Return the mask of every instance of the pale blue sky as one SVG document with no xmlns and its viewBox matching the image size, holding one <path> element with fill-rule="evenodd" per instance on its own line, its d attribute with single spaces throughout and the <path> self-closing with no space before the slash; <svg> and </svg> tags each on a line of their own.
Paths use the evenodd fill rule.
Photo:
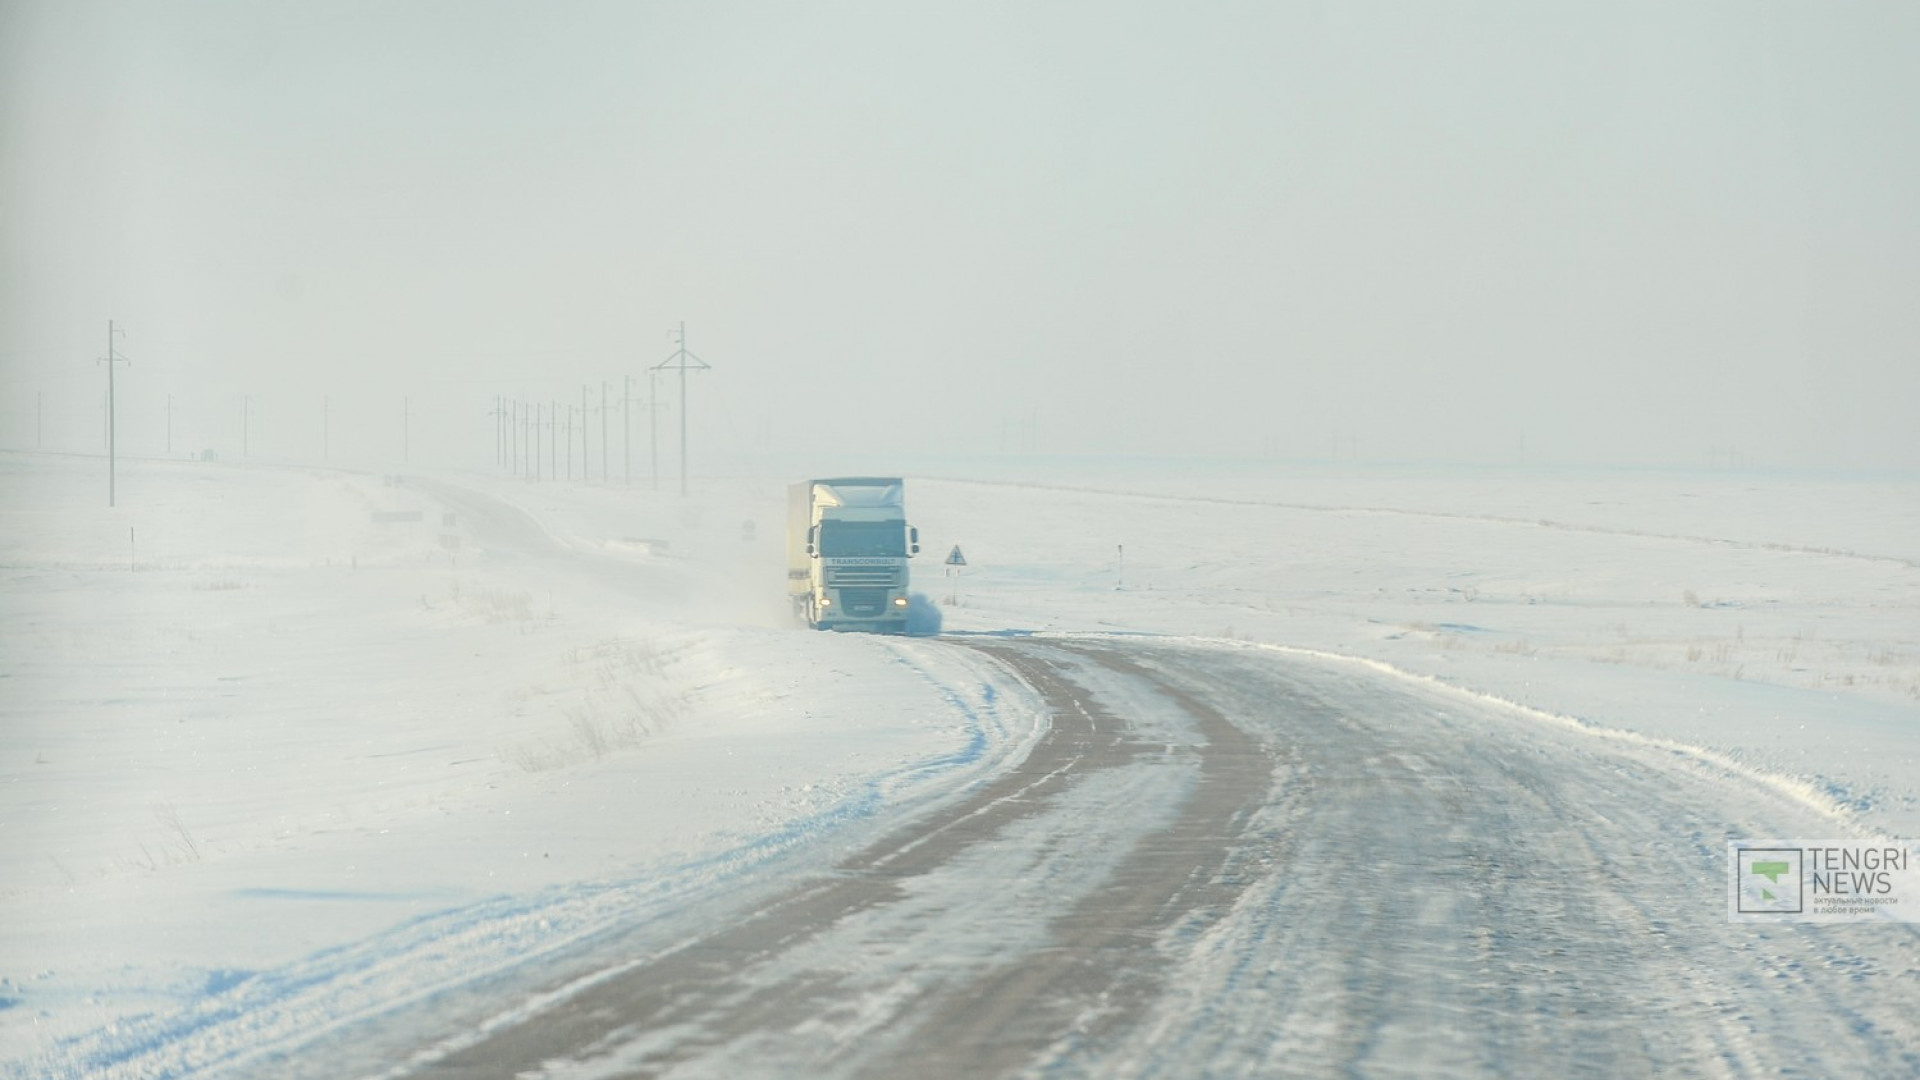
<svg viewBox="0 0 1920 1080">
<path fill-rule="evenodd" d="M 63 440 L 83 447 L 96 428 L 106 318 L 126 324 L 128 439 L 158 439 L 161 396 L 207 445 L 237 439 L 236 399 L 251 394 L 289 455 L 304 452 L 322 393 L 335 399 L 335 422 L 384 432 L 406 394 L 428 445 L 490 459 L 485 411 L 497 391 L 563 398 L 660 360 L 680 319 L 714 369 L 695 384 L 696 461 L 732 450 L 991 451 L 1036 437 L 1042 452 L 1328 455 L 1337 443 L 1368 457 L 1486 461 L 1532 460 L 1700 466 L 1728 447 L 1762 465 L 1920 469 L 1920 109 L 1920 6 L 1889 4 L 971 4 L 28 3 L 0 2 L 0 444 L 30 443 L 36 394 Z"/>
</svg>

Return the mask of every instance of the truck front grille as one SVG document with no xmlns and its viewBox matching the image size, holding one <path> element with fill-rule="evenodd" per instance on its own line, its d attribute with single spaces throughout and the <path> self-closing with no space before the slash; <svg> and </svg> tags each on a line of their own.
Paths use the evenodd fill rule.
<svg viewBox="0 0 1920 1080">
<path fill-rule="evenodd" d="M 887 590 L 883 588 L 849 588 L 841 591 L 841 600 L 843 608 L 849 615 L 865 617 L 877 616 L 884 612 L 887 602 Z"/>
<path fill-rule="evenodd" d="M 890 566 L 858 566 L 854 567 L 828 567 L 826 571 L 826 584 L 834 586 L 868 586 L 893 587 L 900 584 L 898 568 Z"/>
</svg>

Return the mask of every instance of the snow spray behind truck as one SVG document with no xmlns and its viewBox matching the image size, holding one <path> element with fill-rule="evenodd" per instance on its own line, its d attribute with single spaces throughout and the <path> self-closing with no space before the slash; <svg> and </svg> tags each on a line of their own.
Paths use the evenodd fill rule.
<svg viewBox="0 0 1920 1080">
<path fill-rule="evenodd" d="M 788 587 L 795 614 L 815 629 L 860 630 L 903 634 L 907 628 L 910 601 L 907 559 L 919 552 L 918 533 L 905 520 L 903 479 L 886 477 L 845 477 L 809 480 L 790 486 L 788 518 Z"/>
</svg>

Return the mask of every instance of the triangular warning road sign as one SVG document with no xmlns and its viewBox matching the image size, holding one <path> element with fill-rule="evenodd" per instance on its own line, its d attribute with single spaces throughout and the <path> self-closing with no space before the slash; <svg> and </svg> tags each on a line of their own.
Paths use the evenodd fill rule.
<svg viewBox="0 0 1920 1080">
<path fill-rule="evenodd" d="M 966 559 L 962 553 L 960 547 L 956 544 L 945 561 L 945 564 L 951 566 L 963 566 L 967 565 Z"/>
</svg>

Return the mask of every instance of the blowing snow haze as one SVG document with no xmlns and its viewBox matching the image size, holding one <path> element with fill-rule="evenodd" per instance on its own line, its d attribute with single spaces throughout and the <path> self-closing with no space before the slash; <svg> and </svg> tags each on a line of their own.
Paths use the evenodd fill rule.
<svg viewBox="0 0 1920 1080">
<path fill-rule="evenodd" d="M 678 322 L 713 370 L 693 377 L 695 471 L 786 453 L 1075 453 L 1886 469 L 1920 468 L 1912 405 L 1920 396 L 1920 112 L 1920 10 L 1909 4 L 1275 4 L 1202 8 L 1133 4 L 39 3 L 8 0 L 0 20 L 0 445 L 93 451 L 100 445 L 106 320 L 125 328 L 119 406 L 123 452 L 240 451 L 243 408 L 255 456 L 318 458 L 324 409 L 333 458 L 398 458 L 404 409 L 414 459 L 485 463 L 497 396 L 570 402 L 666 359 Z"/>
</svg>

